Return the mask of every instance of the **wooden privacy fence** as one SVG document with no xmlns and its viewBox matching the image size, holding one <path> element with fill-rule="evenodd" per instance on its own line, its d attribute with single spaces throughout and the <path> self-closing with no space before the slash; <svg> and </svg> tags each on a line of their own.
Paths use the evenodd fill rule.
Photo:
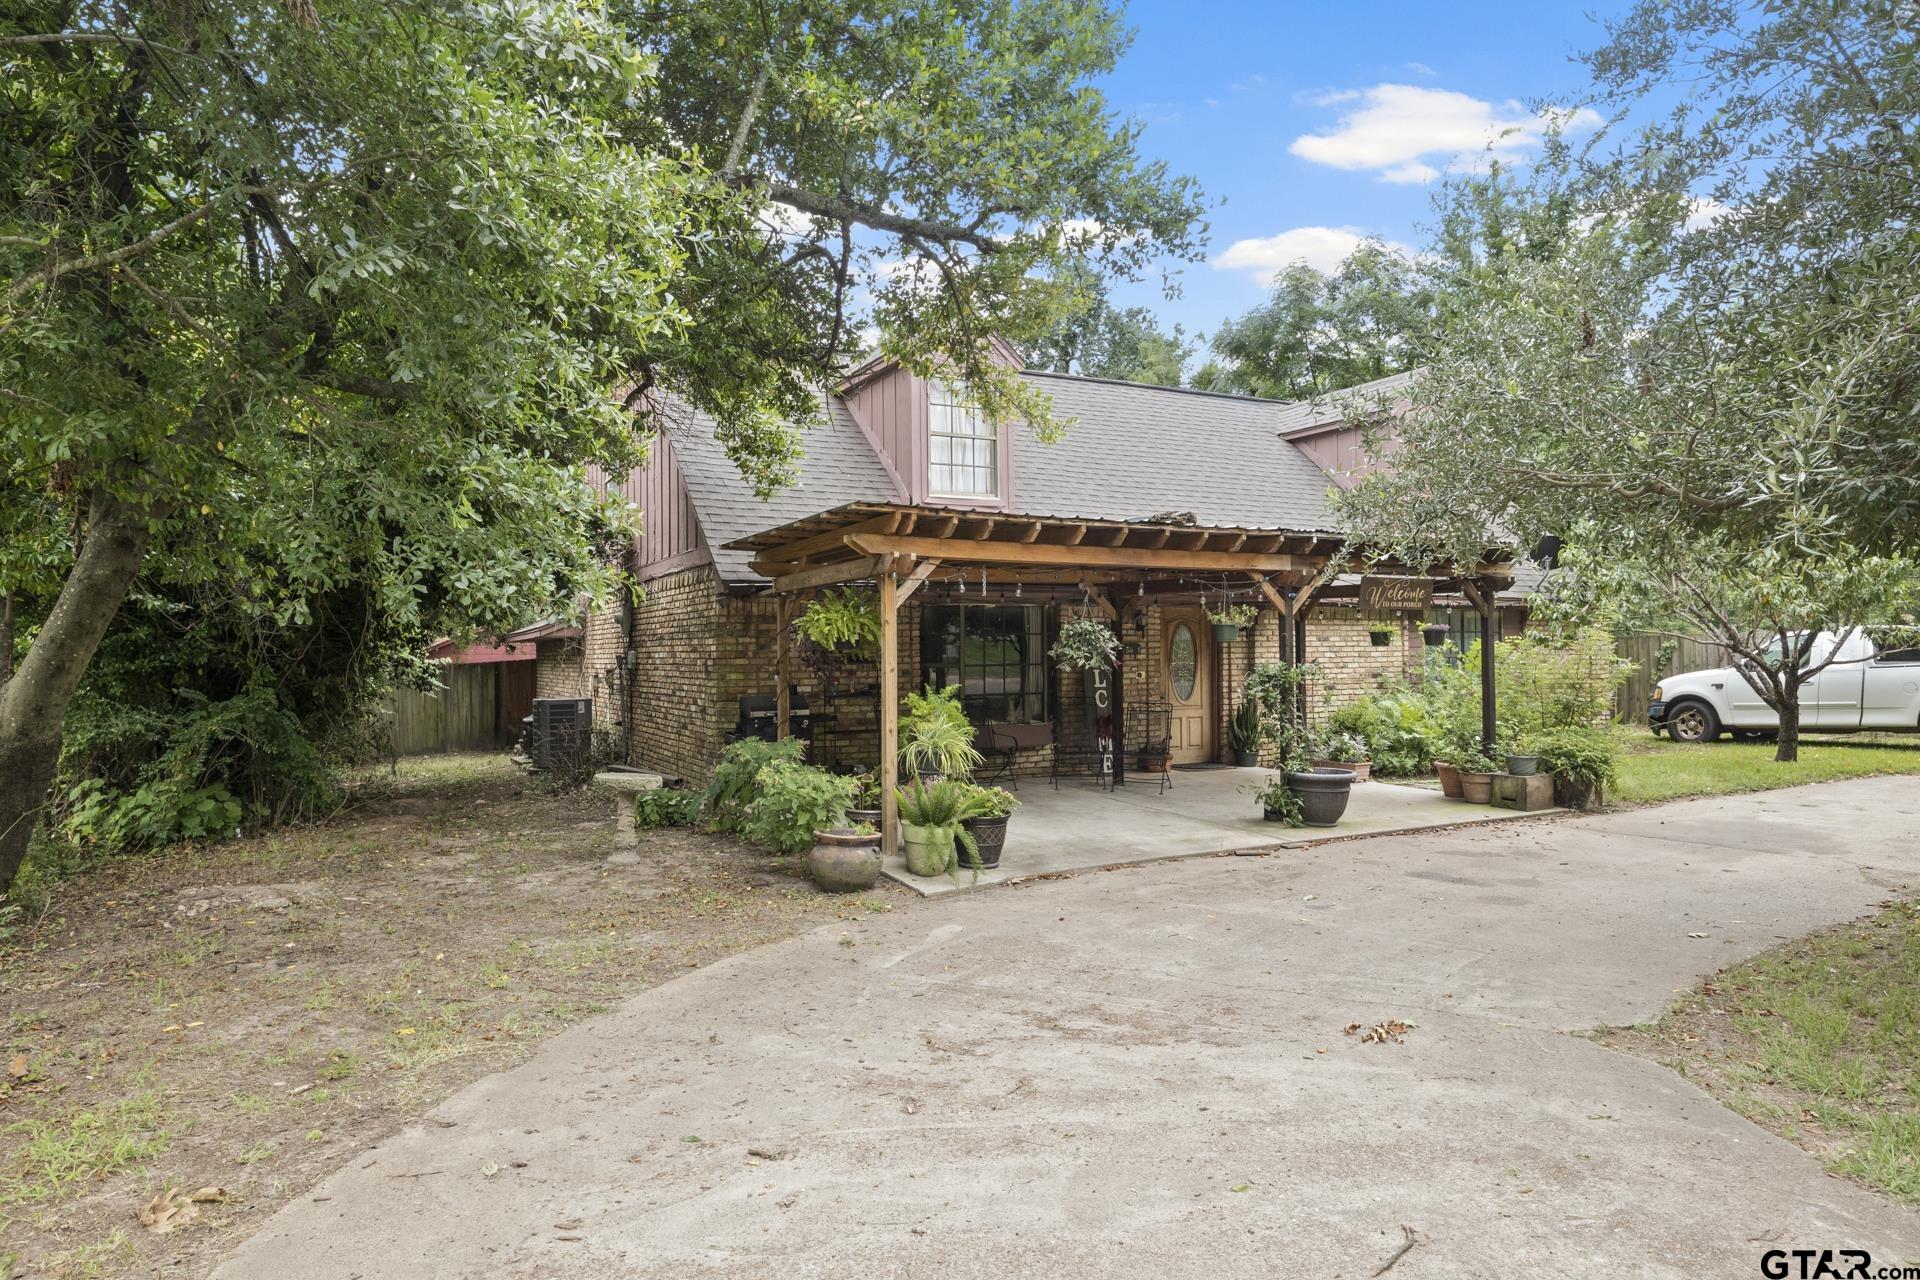
<svg viewBox="0 0 1920 1280">
<path fill-rule="evenodd" d="M 447 665 L 442 671 L 443 688 L 428 694 L 405 688 L 392 691 L 386 709 L 395 754 L 411 755 L 505 748 L 510 744 L 524 716 L 530 713 L 534 686 L 535 662 L 513 662 Z"/>
<path fill-rule="evenodd" d="M 1634 664 L 1634 669 L 1616 694 L 1616 715 L 1630 723 L 1643 720 L 1655 685 L 1666 676 L 1727 665 L 1729 658 L 1723 646 L 1707 641 L 1656 635 L 1633 635 L 1618 638 L 1616 653 Z"/>
</svg>

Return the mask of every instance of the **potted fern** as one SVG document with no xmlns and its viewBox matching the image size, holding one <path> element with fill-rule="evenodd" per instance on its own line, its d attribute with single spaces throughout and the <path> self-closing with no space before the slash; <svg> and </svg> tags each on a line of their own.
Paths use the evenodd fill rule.
<svg viewBox="0 0 1920 1280">
<path fill-rule="evenodd" d="M 1229 745 L 1236 767 L 1257 767 L 1262 736 L 1261 708 L 1253 697 L 1243 697 L 1229 722 L 1228 731 Z"/>
<path fill-rule="evenodd" d="M 956 874 L 958 863 L 956 848 L 964 851 L 970 867 L 977 873 L 981 865 L 978 841 L 961 823 L 970 814 L 966 784 L 948 779 L 929 786 L 917 779 L 911 788 L 896 792 L 902 826 L 903 854 L 907 869 L 913 875 L 925 877 Z"/>
<path fill-rule="evenodd" d="M 1215 640 L 1224 642 L 1236 641 L 1241 630 L 1252 626 L 1257 616 L 1257 609 L 1252 604 L 1227 604 L 1215 609 L 1209 609 L 1207 613 Z"/>
</svg>

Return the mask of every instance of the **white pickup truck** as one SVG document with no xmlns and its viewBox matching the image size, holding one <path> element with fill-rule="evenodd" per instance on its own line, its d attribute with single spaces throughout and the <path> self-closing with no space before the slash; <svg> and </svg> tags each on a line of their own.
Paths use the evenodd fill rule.
<svg viewBox="0 0 1920 1280">
<path fill-rule="evenodd" d="M 1866 634 L 1854 630 L 1842 641 L 1834 662 L 1804 683 L 1799 692 L 1800 726 L 1803 732 L 1830 733 L 1869 730 L 1920 731 L 1920 646 L 1880 651 Z M 1662 678 L 1654 690 L 1648 711 L 1648 725 L 1656 735 L 1664 729 L 1677 742 L 1714 742 L 1726 731 L 1743 737 L 1777 734 L 1778 716 L 1737 665 Z M 1817 665 L 1834 651 L 1836 635 L 1822 631 L 1815 639 L 1807 665 Z"/>
</svg>

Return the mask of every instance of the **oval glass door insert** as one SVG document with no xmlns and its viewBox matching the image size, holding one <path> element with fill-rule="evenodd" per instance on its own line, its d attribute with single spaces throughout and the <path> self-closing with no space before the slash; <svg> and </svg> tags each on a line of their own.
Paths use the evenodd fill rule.
<svg viewBox="0 0 1920 1280">
<path fill-rule="evenodd" d="M 1169 676 L 1172 695 L 1175 701 L 1185 703 L 1193 698 L 1197 675 L 1197 650 L 1194 632 L 1185 622 L 1176 624 L 1169 643 Z"/>
</svg>

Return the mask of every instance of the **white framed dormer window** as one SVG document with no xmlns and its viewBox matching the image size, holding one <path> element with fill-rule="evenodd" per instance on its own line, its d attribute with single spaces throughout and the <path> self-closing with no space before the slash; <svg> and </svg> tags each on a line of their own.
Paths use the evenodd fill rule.
<svg viewBox="0 0 1920 1280">
<path fill-rule="evenodd" d="M 997 429 L 956 387 L 938 380 L 929 381 L 928 485 L 932 496 L 956 498 L 994 498 L 999 496 L 999 457 Z"/>
</svg>

